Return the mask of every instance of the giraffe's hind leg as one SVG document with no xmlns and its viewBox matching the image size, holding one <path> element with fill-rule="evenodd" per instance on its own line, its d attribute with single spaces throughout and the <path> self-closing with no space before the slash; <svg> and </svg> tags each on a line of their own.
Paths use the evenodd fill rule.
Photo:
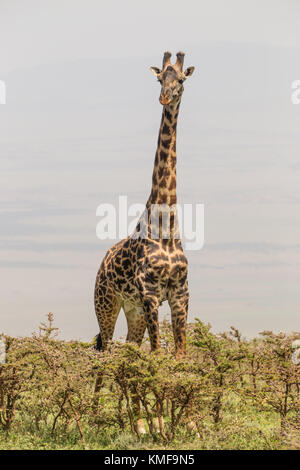
<svg viewBox="0 0 300 470">
<path fill-rule="evenodd" d="M 123 307 L 127 321 L 128 331 L 126 340 L 130 342 L 134 342 L 141 345 L 145 332 L 147 324 L 142 311 L 140 314 L 140 308 L 136 307 L 129 303 L 125 302 Z"/>
<path fill-rule="evenodd" d="M 143 314 L 138 308 L 129 303 L 125 302 L 123 308 L 126 316 L 128 328 L 128 332 L 126 340 L 128 341 L 137 343 L 140 347 L 145 333 L 146 327 L 146 321 Z M 132 396 L 133 406 L 133 410 L 135 418 L 135 426 L 137 434 L 140 435 L 146 434 L 146 431 L 142 417 L 141 410 L 141 404 L 139 399 L 133 392 Z"/>
<path fill-rule="evenodd" d="M 95 311 L 99 326 L 100 331 L 97 337 L 96 349 L 102 351 L 106 349 L 108 344 L 112 339 L 116 322 L 121 306 L 120 299 L 116 296 L 112 287 L 108 285 L 106 274 L 102 264 L 98 272 L 95 288 L 94 297 Z M 103 381 L 103 373 L 99 372 L 96 379 L 94 393 L 93 406 L 96 413 L 99 405 L 99 394 Z"/>
<path fill-rule="evenodd" d="M 120 311 L 121 305 L 121 301 L 115 294 L 112 288 L 102 283 L 99 285 L 96 284 L 95 293 L 95 310 L 100 330 L 100 332 L 97 338 L 97 350 L 106 350 L 108 343 L 112 340 L 115 326 Z"/>
</svg>

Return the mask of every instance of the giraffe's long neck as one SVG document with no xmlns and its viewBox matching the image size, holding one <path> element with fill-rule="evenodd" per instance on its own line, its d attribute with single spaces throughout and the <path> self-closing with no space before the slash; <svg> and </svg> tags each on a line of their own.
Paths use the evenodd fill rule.
<svg viewBox="0 0 300 470">
<path fill-rule="evenodd" d="M 176 182 L 176 163 L 177 159 L 176 150 L 176 133 L 178 113 L 179 113 L 180 99 L 172 106 L 165 106 L 163 109 L 161 123 L 159 132 L 158 143 L 155 159 L 152 180 L 152 188 L 150 196 L 147 202 L 147 208 L 154 204 L 166 204 L 171 206 L 177 203 Z"/>
</svg>

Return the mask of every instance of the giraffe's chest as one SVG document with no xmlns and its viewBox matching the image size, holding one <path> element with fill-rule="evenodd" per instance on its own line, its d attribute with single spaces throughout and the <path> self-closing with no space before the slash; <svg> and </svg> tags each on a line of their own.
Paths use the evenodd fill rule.
<svg viewBox="0 0 300 470">
<path fill-rule="evenodd" d="M 183 273 L 186 273 L 187 269 L 187 261 L 185 257 L 182 252 L 182 254 L 174 255 L 161 254 L 161 256 L 154 258 L 150 257 L 147 264 L 147 271 L 148 277 L 154 276 L 158 284 L 163 285 L 171 279 L 171 280 L 175 279 Z"/>
<path fill-rule="evenodd" d="M 120 284 L 117 289 L 123 299 L 138 305 L 140 301 L 142 293 L 146 292 L 155 295 L 160 302 L 166 301 L 168 294 L 168 290 L 180 283 L 187 277 L 187 261 L 180 244 L 171 246 L 168 244 L 164 247 L 158 241 L 153 242 L 148 240 L 147 245 L 139 245 L 131 251 L 137 255 L 131 258 L 130 270 L 124 272 L 124 277 L 116 282 Z"/>
<path fill-rule="evenodd" d="M 148 257 L 145 269 L 145 278 L 146 284 L 156 290 L 161 301 L 166 299 L 170 288 L 174 287 L 187 277 L 187 260 L 183 253 L 182 249 L 170 252 L 163 250 L 155 254 L 152 254 Z"/>
</svg>

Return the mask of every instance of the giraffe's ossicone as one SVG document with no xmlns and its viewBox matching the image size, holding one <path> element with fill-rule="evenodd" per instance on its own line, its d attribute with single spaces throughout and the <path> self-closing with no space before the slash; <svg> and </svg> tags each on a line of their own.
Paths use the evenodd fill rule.
<svg viewBox="0 0 300 470">
<path fill-rule="evenodd" d="M 165 300 L 169 302 L 177 357 L 186 354 L 186 326 L 189 296 L 187 276 L 187 260 L 184 255 L 180 239 L 176 207 L 177 203 L 176 182 L 176 128 L 184 81 L 193 73 L 195 67 L 190 67 L 183 71 L 184 53 L 178 52 L 176 62 L 173 66 L 170 61 L 171 54 L 167 51 L 164 55 L 162 69 L 151 67 L 161 85 L 161 91 L 159 101 L 163 105 L 163 109 L 153 173 L 151 193 L 146 205 L 145 211 L 132 234 L 109 249 L 104 258 L 98 271 L 95 288 L 95 309 L 100 329 L 97 345 L 98 349 L 106 349 L 108 342 L 112 339 L 116 321 L 121 307 L 125 311 L 128 327 L 127 340 L 141 344 L 146 328 L 148 329 L 152 351 L 160 348 L 158 314 L 159 305 Z"/>
</svg>

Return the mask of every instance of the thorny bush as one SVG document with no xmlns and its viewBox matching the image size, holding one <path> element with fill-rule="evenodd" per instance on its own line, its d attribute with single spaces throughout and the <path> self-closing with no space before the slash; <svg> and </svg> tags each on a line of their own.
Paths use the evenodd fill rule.
<svg viewBox="0 0 300 470">
<path fill-rule="evenodd" d="M 21 430 L 27 426 L 35 433 L 47 429 L 50 434 L 76 432 L 84 447 L 91 430 L 97 435 L 106 432 L 131 433 L 142 440 L 137 423 L 143 419 L 149 438 L 155 442 L 172 443 L 176 436 L 189 433 L 200 439 L 215 427 L 220 434 L 231 427 L 236 430 L 238 413 L 234 407 L 250 406 L 255 413 L 270 412 L 277 414 L 279 421 L 278 433 L 288 442 L 292 434 L 295 448 L 299 445 L 300 419 L 300 366 L 292 363 L 292 341 L 300 338 L 299 334 L 286 335 L 263 332 L 260 339 L 248 340 L 242 338 L 240 332 L 232 327 L 230 332 L 218 335 L 212 333 L 209 326 L 198 320 L 188 326 L 187 339 L 188 351 L 186 359 L 175 360 L 171 327 L 166 321 L 161 325 L 162 351 L 158 353 L 150 353 L 147 341 L 140 348 L 131 343 L 113 342 L 105 353 L 97 353 L 93 344 L 74 341 L 61 341 L 56 338 L 57 329 L 53 327 L 53 314 L 48 314 L 48 323 L 40 325 L 39 332 L 31 337 L 19 338 L 4 336 L 6 347 L 6 362 L 0 365 L 0 426 L 8 435 L 13 428 Z M 232 413 L 232 422 L 224 419 L 224 415 Z"/>
</svg>

